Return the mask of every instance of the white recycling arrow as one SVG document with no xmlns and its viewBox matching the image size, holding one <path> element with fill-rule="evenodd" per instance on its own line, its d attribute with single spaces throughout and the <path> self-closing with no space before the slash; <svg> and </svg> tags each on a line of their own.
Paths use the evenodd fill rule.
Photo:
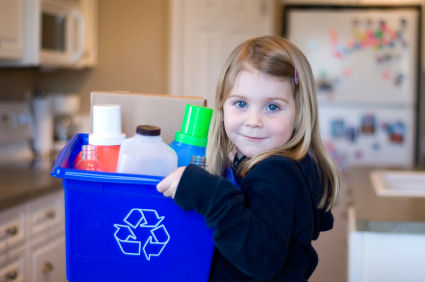
<svg viewBox="0 0 425 282">
<path fill-rule="evenodd" d="M 167 231 L 164 226 L 165 225 L 160 225 L 150 231 L 151 235 L 148 239 L 143 247 L 143 250 L 145 255 L 148 260 L 150 260 L 151 256 L 159 256 L 162 252 L 167 244 L 170 238 L 170 237 Z"/>
<path fill-rule="evenodd" d="M 150 209 L 141 209 L 133 208 L 129 213 L 124 220 L 127 224 L 134 228 L 137 228 L 138 226 L 149 227 L 155 227 L 165 218 L 159 216 L 156 210 Z"/>
<path fill-rule="evenodd" d="M 141 209 L 133 208 L 127 215 L 123 221 L 128 225 L 114 224 L 116 231 L 114 236 L 122 252 L 127 255 L 141 255 L 141 242 L 136 240 L 137 239 L 132 229 L 141 228 L 151 228 L 150 235 L 143 246 L 143 252 L 148 261 L 150 260 L 152 256 L 159 256 L 171 238 L 162 222 L 165 216 L 159 216 L 156 210 L 150 209 Z"/>
<path fill-rule="evenodd" d="M 135 241 L 136 237 L 130 227 L 126 226 L 127 225 L 114 224 L 114 226 L 117 230 L 114 234 L 115 239 L 116 239 L 121 250 L 124 254 L 129 255 L 140 255 L 140 250 L 141 242 Z M 129 240 L 132 239 L 134 240 Z"/>
</svg>

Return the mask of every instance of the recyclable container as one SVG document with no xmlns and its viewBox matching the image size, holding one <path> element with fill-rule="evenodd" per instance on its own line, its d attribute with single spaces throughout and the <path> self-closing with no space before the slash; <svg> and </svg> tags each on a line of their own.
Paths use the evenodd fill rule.
<svg viewBox="0 0 425 282">
<path fill-rule="evenodd" d="M 77 281 L 202 281 L 207 281 L 214 248 L 212 237 L 212 230 L 206 227 L 202 216 L 193 211 L 185 211 L 176 205 L 172 199 L 165 197 L 156 190 L 156 184 L 163 178 L 150 176 L 89 171 L 72 169 L 74 161 L 82 146 L 88 143 L 88 134 L 77 134 L 67 144 L 61 152 L 51 172 L 52 176 L 62 178 L 65 192 L 66 259 L 67 279 L 72 282 Z"/>
<path fill-rule="evenodd" d="M 89 135 L 88 140 L 89 144 L 97 146 L 98 159 L 102 167 L 102 171 L 109 172 L 116 172 L 119 154 L 120 152 L 120 145 L 125 138 L 125 134 L 121 132 L 121 106 L 117 104 L 99 104 L 97 105 L 93 105 L 92 112 L 93 132 Z M 77 156 L 77 160 L 81 160 L 82 152 Z M 75 164 L 78 164 L 76 160 Z"/>
<path fill-rule="evenodd" d="M 180 131 L 175 133 L 175 140 L 169 146 L 176 151 L 178 158 L 178 167 L 186 166 L 192 162 L 192 157 L 199 158 L 205 156 L 209 126 L 213 110 L 209 108 L 188 104 L 187 103 Z"/>
<path fill-rule="evenodd" d="M 164 177 L 168 175 L 177 168 L 177 154 L 171 147 L 162 141 L 160 128 L 152 125 L 139 125 L 136 129 L 136 134 L 122 142 L 118 160 L 117 173 L 140 174 L 151 175 Z"/>
</svg>

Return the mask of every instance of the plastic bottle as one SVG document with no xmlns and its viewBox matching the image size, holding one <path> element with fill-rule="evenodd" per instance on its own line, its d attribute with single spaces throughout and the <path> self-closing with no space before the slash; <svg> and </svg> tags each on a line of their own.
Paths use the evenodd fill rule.
<svg viewBox="0 0 425 282">
<path fill-rule="evenodd" d="M 185 166 L 191 163 L 191 156 L 205 156 L 209 126 L 212 114 L 212 109 L 193 105 L 187 104 L 180 132 L 175 132 L 175 140 L 170 145 L 176 152 L 178 156 L 178 167 Z"/>
<path fill-rule="evenodd" d="M 196 165 L 197 165 L 203 168 L 206 168 L 206 158 L 205 156 L 193 155 L 191 157 L 191 162 L 189 163 Z"/>
<path fill-rule="evenodd" d="M 96 145 L 98 152 L 98 158 L 105 172 L 116 172 L 120 149 L 120 144 L 125 138 L 125 134 L 121 132 L 121 106 L 113 104 L 102 104 L 98 105 L 94 105 L 92 111 L 93 133 L 89 135 L 89 144 Z M 76 162 L 81 158 L 81 152 L 77 157 Z"/>
<path fill-rule="evenodd" d="M 171 172 L 177 168 L 177 155 L 174 150 L 170 148 L 170 146 L 163 142 L 160 136 L 160 128 L 152 125 L 139 125 L 136 129 L 136 134 L 132 137 L 124 140 L 121 145 L 121 149 L 118 162 L 117 172 L 121 173 L 138 174 L 156 176 L 168 176 Z"/>
<path fill-rule="evenodd" d="M 97 146 L 93 145 L 83 145 L 82 148 L 82 156 L 81 160 L 79 160 L 75 167 L 76 169 L 92 171 L 103 171 L 102 167 L 98 159 L 97 154 Z"/>
</svg>

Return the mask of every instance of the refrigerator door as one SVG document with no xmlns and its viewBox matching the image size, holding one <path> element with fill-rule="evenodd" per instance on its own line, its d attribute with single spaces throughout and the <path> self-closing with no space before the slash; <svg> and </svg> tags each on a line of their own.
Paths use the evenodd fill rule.
<svg viewBox="0 0 425 282">
<path fill-rule="evenodd" d="M 318 89 L 318 101 L 378 103 L 391 103 L 411 105 L 415 102 L 417 90 L 419 21 L 420 11 L 413 7 L 389 7 L 385 9 L 369 7 L 311 7 L 289 6 L 286 10 L 286 36 L 303 51 L 311 65 Z"/>
<path fill-rule="evenodd" d="M 340 166 L 343 169 L 351 165 L 370 165 L 390 167 L 411 167 L 414 163 L 414 109 L 407 107 L 361 107 L 342 105 L 322 105 L 319 106 L 319 122 L 322 138 L 328 150 Z"/>
</svg>

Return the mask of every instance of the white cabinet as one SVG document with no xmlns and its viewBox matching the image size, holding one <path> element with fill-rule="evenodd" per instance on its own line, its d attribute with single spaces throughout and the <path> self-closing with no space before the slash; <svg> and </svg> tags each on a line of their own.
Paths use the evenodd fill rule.
<svg viewBox="0 0 425 282">
<path fill-rule="evenodd" d="M 29 274 L 30 272 L 31 281 L 36 282 L 51 282 L 49 281 L 62 282 L 60 281 L 67 282 L 66 278 L 65 257 L 65 239 L 62 235 L 58 238 L 53 240 L 42 240 L 32 245 L 29 257 L 31 270 L 30 268 Z"/>
<path fill-rule="evenodd" d="M 402 281 L 417 282 L 424 281 L 425 273 L 425 233 L 389 232 L 363 231 L 356 230 L 354 209 L 349 210 L 349 222 L 351 227 L 349 229 L 349 259 L 348 268 L 349 272 L 348 277 L 348 282 L 398 282 Z"/>
<path fill-rule="evenodd" d="M 37 58 L 39 42 L 39 14 L 40 0 L 0 0 L 0 66 L 33 66 L 37 64 Z"/>
<path fill-rule="evenodd" d="M 23 58 L 24 29 L 25 14 L 24 13 L 24 0 L 0 0 L 0 59 L 11 60 L 18 60 Z"/>
<path fill-rule="evenodd" d="M 29 223 L 29 233 L 31 237 L 37 236 L 41 233 L 46 233 L 47 230 L 53 227 L 58 226 L 63 224 L 64 217 L 63 198 L 58 196 L 57 194 L 52 194 L 39 199 L 37 199 L 29 203 L 29 211 L 30 211 L 28 219 Z"/>
<path fill-rule="evenodd" d="M 0 212 L 0 282 L 18 281 L 56 281 L 54 282 L 66 281 L 65 256 L 64 212 L 63 189 L 61 191 L 44 196 L 23 204 L 4 211 Z"/>
<path fill-rule="evenodd" d="M 4 211 L 5 212 L 0 213 L 0 254 L 7 251 L 9 249 L 23 243 L 25 239 L 26 230 L 25 218 L 25 214 L 26 210 L 24 205 L 23 207 L 19 207 Z M 0 264 L 1 262 L 1 256 L 0 258 Z"/>
<path fill-rule="evenodd" d="M 24 280 L 25 258 L 26 257 L 22 254 L 19 258 L 10 262 L 3 266 L 0 266 L 0 282 L 23 282 Z"/>
</svg>

